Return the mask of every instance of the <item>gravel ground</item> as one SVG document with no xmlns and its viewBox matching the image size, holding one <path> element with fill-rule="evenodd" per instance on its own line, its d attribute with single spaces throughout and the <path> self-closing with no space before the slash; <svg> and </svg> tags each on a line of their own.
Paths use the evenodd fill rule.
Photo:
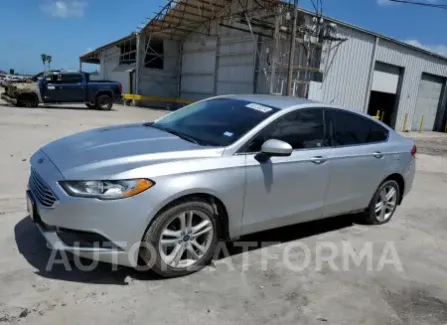
<svg viewBox="0 0 447 325">
<path fill-rule="evenodd" d="M 443 136 L 444 137 L 424 138 L 415 138 L 416 144 L 418 148 L 418 152 L 430 155 L 432 155 L 447 156 L 447 137 Z"/>
<path fill-rule="evenodd" d="M 243 239 L 247 241 L 270 242 L 265 246 L 252 248 L 249 252 L 243 252 L 234 245 L 228 245 L 229 256 L 218 258 L 213 264 L 202 271 L 187 277 L 167 280 L 159 279 L 149 273 L 140 273 L 124 267 L 112 272 L 111 266 L 102 264 L 92 272 L 81 272 L 73 265 L 71 272 L 60 265 L 48 272 L 45 267 L 52 252 L 46 249 L 44 240 L 27 216 L 24 195 L 29 167 L 28 159 L 39 147 L 57 138 L 94 127 L 121 123 L 150 120 L 164 112 L 145 109 L 117 106 L 110 112 L 95 111 L 73 106 L 32 109 L 15 108 L 0 104 L 0 171 L 1 175 L 0 208 L 0 323 L 62 324 L 197 324 L 408 324 L 419 325 L 447 323 L 447 289 L 444 284 L 447 274 L 447 220 L 447 201 L 444 196 L 447 189 L 447 157 L 418 154 L 418 170 L 413 190 L 398 210 L 392 222 L 383 226 L 371 227 L 355 223 L 352 217 L 345 216 L 253 235 Z M 345 247 L 351 247 L 358 253 L 371 246 L 371 256 L 358 266 L 346 257 Z M 320 260 L 330 247 L 340 252 L 331 264 Z M 309 259 L 295 246 L 303 244 L 309 249 Z M 438 145 L 446 152 L 445 141 Z M 419 144 L 419 152 L 424 152 L 424 146 Z M 309 265 L 300 270 L 299 265 Z"/>
</svg>

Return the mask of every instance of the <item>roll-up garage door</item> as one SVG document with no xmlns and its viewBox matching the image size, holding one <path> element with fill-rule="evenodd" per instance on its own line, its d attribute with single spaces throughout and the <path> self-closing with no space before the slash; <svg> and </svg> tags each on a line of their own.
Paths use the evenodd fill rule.
<svg viewBox="0 0 447 325">
<path fill-rule="evenodd" d="M 424 117 L 422 130 L 428 131 L 432 131 L 434 127 L 436 117 L 443 91 L 445 82 L 444 78 L 423 73 L 419 85 L 418 95 L 416 103 L 415 112 L 412 121 L 412 130 L 418 130 L 421 122 L 422 116 Z"/>
<path fill-rule="evenodd" d="M 381 93 L 397 94 L 398 90 L 400 71 L 399 67 L 381 63 L 382 62 L 376 62 L 375 69 L 373 74 L 373 78 L 372 91 L 383 92 Z"/>
</svg>

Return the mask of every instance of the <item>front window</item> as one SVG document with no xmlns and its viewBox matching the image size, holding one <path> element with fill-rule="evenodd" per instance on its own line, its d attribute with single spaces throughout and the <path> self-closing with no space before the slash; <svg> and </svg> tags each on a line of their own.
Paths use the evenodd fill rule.
<svg viewBox="0 0 447 325">
<path fill-rule="evenodd" d="M 308 149 L 321 148 L 327 145 L 324 124 L 324 119 L 323 110 L 318 108 L 313 108 L 309 109 L 300 109 L 285 116 L 276 121 L 266 128 L 251 141 L 247 149 L 248 152 L 257 152 L 261 151 L 261 147 L 264 142 L 270 139 L 277 139 L 289 143 L 294 150 L 303 149 Z"/>
<path fill-rule="evenodd" d="M 194 103 L 161 118 L 149 125 L 157 128 L 182 135 L 193 140 L 202 145 L 219 146 L 228 146 L 236 141 L 253 128 L 268 117 L 279 110 L 276 108 L 238 99 L 224 98 L 217 98 L 210 100 Z"/>
</svg>

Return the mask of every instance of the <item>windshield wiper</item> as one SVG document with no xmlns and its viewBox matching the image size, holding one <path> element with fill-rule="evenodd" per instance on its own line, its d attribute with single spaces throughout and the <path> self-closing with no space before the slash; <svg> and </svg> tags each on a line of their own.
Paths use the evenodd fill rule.
<svg viewBox="0 0 447 325">
<path fill-rule="evenodd" d="M 168 128 L 163 128 L 161 129 L 167 132 L 177 136 L 184 140 L 194 143 L 199 145 L 199 142 L 194 138 L 181 132 L 176 131 Z"/>
<path fill-rule="evenodd" d="M 169 128 L 161 127 L 152 122 L 147 122 L 149 123 L 145 123 L 144 126 L 148 126 L 156 128 L 169 133 L 175 135 L 184 140 L 200 145 L 200 143 L 194 138 L 181 132 L 174 130 Z"/>
</svg>

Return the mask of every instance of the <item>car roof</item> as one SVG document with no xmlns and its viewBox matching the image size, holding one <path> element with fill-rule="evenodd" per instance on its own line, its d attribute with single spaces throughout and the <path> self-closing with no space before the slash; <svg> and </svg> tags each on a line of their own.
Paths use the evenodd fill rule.
<svg viewBox="0 0 447 325">
<path fill-rule="evenodd" d="M 224 95 L 218 97 L 225 98 L 230 98 L 252 102 L 281 109 L 285 109 L 291 107 L 303 104 L 315 104 L 320 102 L 318 102 L 302 98 L 285 96 L 277 95 L 268 95 L 246 94 L 239 94 L 235 95 Z"/>
<path fill-rule="evenodd" d="M 233 94 L 229 95 L 216 96 L 219 98 L 230 98 L 258 103 L 259 104 L 274 107 L 278 109 L 286 109 L 294 107 L 301 105 L 312 105 L 308 108 L 318 108 L 320 107 L 327 108 L 344 110 L 348 112 L 362 116 L 374 121 L 389 130 L 394 130 L 379 120 L 374 119 L 372 116 L 363 112 L 353 109 L 336 105 L 328 104 L 320 102 L 297 97 L 284 96 L 278 95 L 268 95 L 246 94 Z"/>
</svg>

